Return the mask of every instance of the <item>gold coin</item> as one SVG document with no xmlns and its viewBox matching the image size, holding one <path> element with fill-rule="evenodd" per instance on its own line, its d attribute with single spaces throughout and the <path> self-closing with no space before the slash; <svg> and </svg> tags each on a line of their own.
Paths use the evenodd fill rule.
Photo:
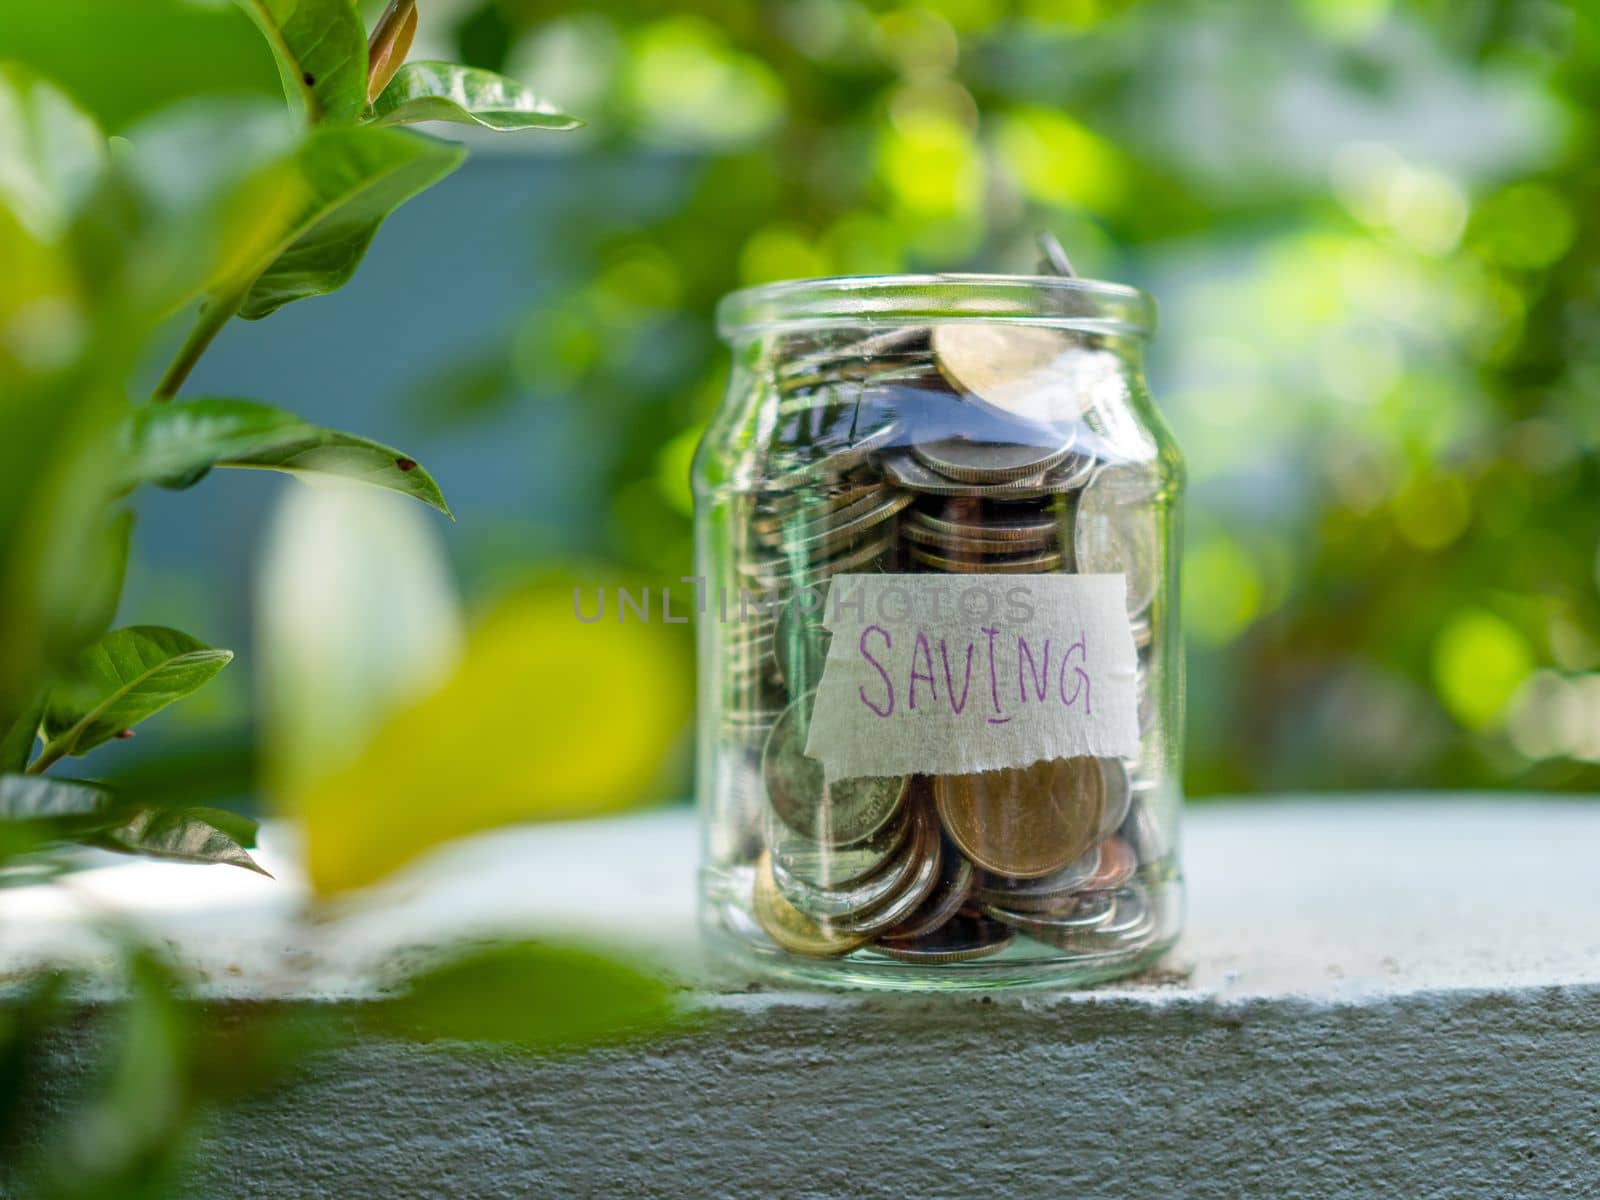
<svg viewBox="0 0 1600 1200">
<path fill-rule="evenodd" d="M 793 906 L 781 894 L 773 874 L 770 853 L 763 852 L 757 864 L 752 899 L 754 916 L 771 939 L 782 948 L 793 953 L 814 957 L 837 957 L 856 949 L 868 940 L 868 936 L 827 931 Z"/>
<path fill-rule="evenodd" d="M 1057 328 L 991 322 L 966 322 L 935 325 L 931 345 L 939 369 L 954 387 L 1007 414 L 1042 424 L 1077 419 L 1082 402 L 1075 391 L 1060 387 L 1061 361 L 1074 344 L 1070 335 Z"/>
<path fill-rule="evenodd" d="M 1041 762 L 1028 767 L 936 778 L 935 799 L 944 829 L 963 852 L 984 870 L 1015 878 L 1032 878 L 1065 868 L 1088 849 L 1098 834 L 1105 797 L 1105 778 L 1098 761 L 1090 756 Z"/>
</svg>

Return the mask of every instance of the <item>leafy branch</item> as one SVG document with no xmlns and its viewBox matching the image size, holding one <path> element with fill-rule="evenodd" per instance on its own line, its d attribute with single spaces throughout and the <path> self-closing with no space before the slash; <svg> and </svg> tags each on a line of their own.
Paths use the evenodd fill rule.
<svg viewBox="0 0 1600 1200">
<path fill-rule="evenodd" d="M 0 586 L 17 570 L 60 582 L 60 590 L 28 607 L 29 625 L 0 623 L 0 648 L 46 645 L 40 671 L 23 666 L 0 678 L 0 775 L 13 809 L 0 805 L 0 827 L 16 821 L 49 842 L 70 841 L 182 860 L 225 862 L 254 869 L 240 832 L 197 810 L 130 810 L 98 785 L 42 780 L 43 772 L 119 737 L 212 679 L 233 657 L 175 630 L 147 626 L 110 630 L 127 557 L 129 512 L 106 517 L 87 480 L 102 480 L 100 505 L 112 505 L 142 485 L 190 488 L 218 467 L 343 477 L 410 496 L 448 516 L 449 508 L 433 476 L 404 451 L 244 398 L 177 399 L 196 365 L 232 318 L 263 319 L 289 303 L 337 290 L 352 278 L 379 228 L 393 211 L 455 170 L 466 157 L 463 148 L 400 127 L 422 122 L 453 122 L 497 131 L 570 129 L 577 124 L 514 79 L 448 63 L 405 62 L 418 24 L 416 0 L 393 0 L 368 35 L 353 0 L 239 0 L 276 61 L 292 131 L 286 139 L 273 123 L 196 127 L 192 112 L 157 119 L 111 145 L 63 92 L 24 69 L 0 66 L 0 109 L 24 116 L 30 136 L 0 144 L 0 209 L 26 218 L 16 230 L 0 221 L 0 254 L 23 270 L 34 252 L 53 256 L 51 270 L 84 271 L 82 293 L 102 307 L 86 324 L 104 337 L 78 371 L 22 377 L 21 404 L 7 417 L 23 437 L 34 400 L 41 430 L 63 427 L 61 393 L 93 406 L 78 437 L 60 443 L 62 483 L 79 494 L 75 528 L 46 543 L 64 561 L 48 569 L 14 555 L 36 552 L 37 536 L 0 526 Z M 111 395 L 176 298 L 202 296 L 190 330 L 144 404 Z M 24 814 L 94 801 L 97 813 Z M 40 474 L 25 495 L 38 495 L 51 481 Z M 0 382 L 10 367 L 0 354 Z"/>
</svg>

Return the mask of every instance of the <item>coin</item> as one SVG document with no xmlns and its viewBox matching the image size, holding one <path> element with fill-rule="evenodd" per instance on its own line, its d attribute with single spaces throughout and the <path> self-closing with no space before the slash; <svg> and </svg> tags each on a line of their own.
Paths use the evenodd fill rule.
<svg viewBox="0 0 1600 1200">
<path fill-rule="evenodd" d="M 1060 526 L 1054 515 L 1026 517 L 1017 516 L 1007 517 L 986 514 L 980 509 L 968 520 L 955 520 L 920 509 L 908 514 L 908 520 L 924 526 L 928 529 L 958 539 L 974 534 L 990 540 L 1014 543 L 1020 549 L 1042 547 L 1054 541 L 1059 536 Z"/>
<path fill-rule="evenodd" d="M 1043 934 L 1030 930 L 1033 935 L 1071 952 L 1084 953 L 1104 952 L 1127 948 L 1148 938 L 1155 931 L 1159 909 L 1148 892 L 1136 884 L 1113 893 L 1096 893 L 1107 898 L 1109 908 L 1103 920 L 1090 927 L 1048 929 Z"/>
<path fill-rule="evenodd" d="M 1064 559 L 1058 550 L 1026 555 L 1000 555 L 976 554 L 961 557 L 937 554 L 921 547 L 914 546 L 909 553 L 914 561 L 946 573 L 967 573 L 1028 574 L 1055 571 L 1062 566 Z"/>
<path fill-rule="evenodd" d="M 1045 326 L 986 322 L 950 322 L 934 326 L 930 345 L 938 368 L 955 387 L 1005 415 L 1044 425 L 1075 422 L 1082 406 L 1075 391 L 1061 385 L 1061 359 L 1073 347 L 1073 336 L 1059 329 Z"/>
<path fill-rule="evenodd" d="M 897 891 L 914 868 L 906 867 L 897 883 L 893 868 L 904 858 L 913 825 L 910 807 L 903 804 L 894 818 L 868 838 L 846 846 L 834 847 L 800 835 L 775 818 L 768 823 L 768 842 L 773 854 L 774 877 L 787 898 L 812 917 L 834 915 L 871 907 Z"/>
<path fill-rule="evenodd" d="M 1073 434 L 1068 430 L 1058 445 L 1042 446 L 1032 444 L 985 441 L 958 435 L 912 444 L 912 453 L 922 464 L 949 478 L 968 483 L 990 484 L 1001 483 L 1038 475 L 1058 465 L 1072 452 Z"/>
<path fill-rule="evenodd" d="M 909 791 L 908 776 L 852 778 L 826 783 L 821 764 L 803 752 L 816 693 L 810 692 L 791 703 L 773 725 L 763 752 L 763 778 L 772 810 L 791 830 L 815 841 L 834 846 L 850 845 L 868 838 L 891 819 Z"/>
<path fill-rule="evenodd" d="M 1043 876 L 1067 866 L 1090 847 L 1098 830 L 1105 796 L 1105 778 L 1094 758 L 1081 757 L 1040 762 L 1028 767 L 935 778 L 934 791 L 939 814 L 952 840 L 977 865 L 996 874 L 1020 878 Z"/>
<path fill-rule="evenodd" d="M 1074 526 L 1075 550 L 1079 571 L 1092 574 L 1123 574 L 1126 578 L 1128 615 L 1135 619 L 1150 606 L 1156 592 L 1160 571 L 1160 533 L 1156 514 L 1152 504 L 1157 484 L 1150 468 L 1142 467 L 1101 467 L 1080 494 Z"/>
<path fill-rule="evenodd" d="M 820 582 L 837 574 L 854 571 L 875 562 L 892 547 L 892 538 L 884 536 L 859 547 L 830 557 L 812 558 L 803 552 L 781 553 L 757 559 L 741 559 L 736 565 L 737 570 L 766 590 L 775 590 L 788 586 L 802 586 L 808 583 Z"/>
<path fill-rule="evenodd" d="M 941 846 L 941 864 L 940 877 L 934 889 L 921 905 L 902 922 L 885 932 L 884 937 L 894 939 L 916 939 L 933 932 L 952 919 L 965 904 L 971 895 L 977 872 L 972 863 L 957 851 L 951 843 Z"/>
<path fill-rule="evenodd" d="M 1086 891 L 1107 891 L 1119 889 L 1130 881 L 1138 868 L 1138 861 L 1131 846 L 1121 838 L 1111 837 L 1100 845 L 1097 870 L 1081 887 Z"/>
<path fill-rule="evenodd" d="M 975 894 L 979 900 L 1025 911 L 1045 911 L 1061 907 L 1072 897 L 1084 889 L 1100 868 L 1100 849 L 1092 845 L 1063 869 L 1045 875 L 1028 878 L 1015 878 L 986 872 L 977 883 Z"/>
<path fill-rule="evenodd" d="M 1165 833 L 1152 808 L 1155 784 L 1142 784 L 1135 787 L 1128 814 L 1118 831 L 1120 836 L 1131 845 L 1141 866 L 1148 866 L 1164 861 L 1170 853 L 1170 847 Z"/>
<path fill-rule="evenodd" d="M 1015 939 L 1012 930 L 998 922 L 977 914 L 959 914 L 939 928 L 913 938 L 881 938 L 869 948 L 874 951 L 902 961 L 929 965 L 965 961 L 990 955 L 1005 949 Z"/>
<path fill-rule="evenodd" d="M 1042 550 L 1049 546 L 1049 541 L 1036 544 L 1002 539 L 993 539 L 983 536 L 982 527 L 971 527 L 972 532 L 965 534 L 951 534 L 930 528 L 915 518 L 910 518 L 898 530 L 905 539 L 923 545 L 965 555 L 993 554 L 1002 556 L 1032 549 Z"/>
<path fill-rule="evenodd" d="M 897 450 L 883 455 L 882 467 L 887 478 L 899 487 L 925 494 L 970 497 L 1033 497 L 1046 494 L 1042 474 L 996 484 L 972 484 L 953 480 L 930 469 L 917 460 L 910 451 Z"/>
<path fill-rule="evenodd" d="M 793 953 L 814 957 L 836 957 L 847 953 L 865 943 L 866 937 L 825 929 L 795 908 L 782 896 L 773 875 L 770 855 L 764 852 L 756 865 L 752 899 L 753 912 L 761 927 L 778 946 Z"/>
<path fill-rule="evenodd" d="M 898 513 L 912 503 L 914 497 L 904 492 L 895 492 L 885 489 L 823 515 L 791 531 L 785 532 L 781 543 L 789 550 L 809 550 L 825 544 L 839 544 L 872 528 Z"/>
<path fill-rule="evenodd" d="M 780 490 L 804 487 L 815 482 L 844 474 L 864 461 L 873 453 L 891 443 L 899 432 L 897 425 L 890 423 L 854 437 L 847 443 L 831 450 L 821 456 L 794 467 L 785 469 L 768 480 L 768 487 Z"/>
<path fill-rule="evenodd" d="M 983 901 L 979 907 L 983 913 L 1042 941 L 1057 943 L 1064 937 L 1093 930 L 1112 919 L 1116 906 L 1112 893 L 1084 893 L 1067 909 L 1051 912 L 1027 912 Z"/>
<path fill-rule="evenodd" d="M 824 919 L 824 925 L 836 931 L 874 936 L 903 922 L 920 907 L 939 882 L 942 854 L 938 823 L 926 805 L 918 805 L 913 811 L 914 825 L 908 852 L 917 866 L 903 889 L 872 909 L 843 916 Z"/>
<path fill-rule="evenodd" d="M 1126 763 L 1121 759 L 1113 757 L 1097 758 L 1105 780 L 1105 800 L 1098 835 L 1099 839 L 1108 837 L 1119 828 L 1126 816 L 1131 803 L 1132 789 L 1131 781 Z"/>
</svg>

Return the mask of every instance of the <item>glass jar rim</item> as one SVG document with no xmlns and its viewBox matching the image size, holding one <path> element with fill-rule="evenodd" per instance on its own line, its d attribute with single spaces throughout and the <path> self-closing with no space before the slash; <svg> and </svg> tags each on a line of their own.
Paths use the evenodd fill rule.
<svg viewBox="0 0 1600 1200">
<path fill-rule="evenodd" d="M 782 328 L 899 321 L 918 322 L 979 320 L 1035 323 L 1085 331 L 1145 338 L 1153 332 L 1155 321 L 1154 299 L 1137 287 L 1074 277 L 961 273 L 823 277 L 783 281 L 739 290 L 724 297 L 716 309 L 719 334 L 729 341 Z"/>
</svg>

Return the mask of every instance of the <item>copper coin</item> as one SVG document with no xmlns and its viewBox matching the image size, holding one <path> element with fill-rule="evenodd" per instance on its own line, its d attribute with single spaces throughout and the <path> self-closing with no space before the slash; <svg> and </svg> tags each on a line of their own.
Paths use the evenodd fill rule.
<svg viewBox="0 0 1600 1200">
<path fill-rule="evenodd" d="M 935 888 L 922 904 L 901 923 L 886 931 L 884 938 L 903 940 L 920 938 L 935 931 L 955 917 L 971 896 L 977 872 L 972 863 L 957 851 L 953 845 L 942 846 L 940 878 Z"/>
<path fill-rule="evenodd" d="M 1138 860 L 1131 846 L 1121 838 L 1111 836 L 1099 848 L 1099 862 L 1097 872 L 1083 884 L 1083 891 L 1112 891 L 1123 887 L 1132 879 L 1138 868 Z"/>
<path fill-rule="evenodd" d="M 1105 778 L 1095 758 L 1081 757 L 1040 762 L 1031 766 L 964 775 L 940 776 L 935 781 L 935 797 L 940 817 L 952 840 L 976 865 L 1000 875 L 1023 878 L 1045 875 L 1069 865 L 1090 847 L 1098 831 L 1105 798 Z"/>
</svg>

